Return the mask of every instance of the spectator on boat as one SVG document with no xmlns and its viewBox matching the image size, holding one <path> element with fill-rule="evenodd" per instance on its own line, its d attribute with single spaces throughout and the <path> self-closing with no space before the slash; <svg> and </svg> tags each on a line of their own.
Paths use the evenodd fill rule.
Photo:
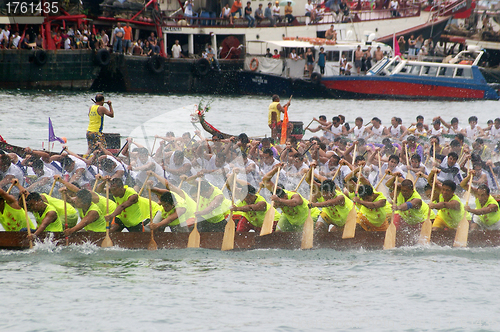
<svg viewBox="0 0 500 332">
<path fill-rule="evenodd" d="M 220 68 L 218 60 L 216 56 L 216 53 L 211 44 L 207 44 L 206 53 L 207 54 L 207 58 L 209 61 L 212 67 L 213 68 L 220 71 Z"/>
<path fill-rule="evenodd" d="M 312 4 L 312 0 L 308 0 L 306 4 L 305 5 L 305 16 L 309 17 L 310 18 L 310 22 L 314 22 L 315 20 L 314 14 L 315 8 L 316 7 Z"/>
<path fill-rule="evenodd" d="M 397 42 L 400 50 L 401 56 L 405 56 L 404 55 L 406 52 L 406 42 L 403 35 L 399 36 L 399 37 Z M 378 59 L 377 61 L 379 61 Z"/>
<path fill-rule="evenodd" d="M 281 113 L 285 113 L 285 107 L 288 107 L 290 104 L 290 100 L 282 106 L 280 103 L 280 97 L 277 95 L 272 95 L 272 103 L 269 105 L 268 124 L 271 129 L 273 138 L 278 138 L 278 130 L 277 132 L 278 127 L 281 128 Z M 293 128 L 291 123 L 289 123 L 289 131 Z"/>
<path fill-rule="evenodd" d="M 131 55 L 132 43 L 132 29 L 129 22 L 126 22 L 126 26 L 124 27 L 123 28 L 124 32 L 123 43 L 123 50 L 125 54 Z"/>
<path fill-rule="evenodd" d="M 293 9 L 291 3 L 291 1 L 288 1 L 286 6 L 285 7 L 284 12 L 285 10 L 285 18 L 287 19 L 287 23 L 289 24 L 293 22 L 295 19 L 295 18 L 292 13 L 293 13 Z"/>
<path fill-rule="evenodd" d="M 270 23 L 270 26 L 272 26 L 276 27 L 276 21 L 273 14 L 272 9 L 272 3 L 270 2 L 269 1 L 268 6 L 265 10 L 264 13 L 265 18 L 269 19 Z"/>
<path fill-rule="evenodd" d="M 43 39 L 41 35 L 42 34 L 38 34 L 36 38 L 35 39 L 36 48 L 39 49 L 43 49 Z"/>
<path fill-rule="evenodd" d="M 338 16 L 340 12 L 340 5 L 341 1 L 339 0 L 331 0 L 330 2 L 330 6 L 329 6 L 331 14 L 335 13 L 334 18 L 336 22 L 338 17 Z"/>
<path fill-rule="evenodd" d="M 416 40 L 415 43 L 415 53 L 418 57 L 419 52 L 423 45 L 424 39 L 422 35 L 419 35 Z"/>
<path fill-rule="evenodd" d="M 280 15 L 280 10 L 279 1 L 276 1 L 272 8 L 273 16 L 276 22 L 282 23 L 282 19 Z"/>
<path fill-rule="evenodd" d="M 123 45 L 122 40 L 125 32 L 123 28 L 122 29 L 121 24 L 122 23 L 118 22 L 116 27 L 113 32 L 113 52 L 116 53 L 122 53 L 123 49 Z"/>
<path fill-rule="evenodd" d="M 342 58 L 340 62 L 339 73 L 339 75 L 343 75 L 350 76 L 351 74 L 352 65 L 348 62 L 346 56 L 346 52 L 342 52 Z"/>
<path fill-rule="evenodd" d="M 150 46 L 150 42 L 147 40 L 146 40 L 143 48 L 143 52 L 142 55 L 147 56 L 151 56 L 152 54 L 152 50 Z"/>
<path fill-rule="evenodd" d="M 323 18 L 323 11 L 321 7 L 322 6 L 318 4 L 315 9 L 314 12 L 314 21 L 315 23 L 321 21 Z"/>
<path fill-rule="evenodd" d="M 398 0 L 391 0 L 390 5 L 391 11 L 391 15 L 394 17 L 396 17 L 400 16 L 398 9 L 399 5 L 399 4 Z"/>
<path fill-rule="evenodd" d="M 231 22 L 231 8 L 229 7 L 229 3 L 225 3 L 227 4 L 222 8 L 220 17 L 224 19 L 229 19 Z"/>
<path fill-rule="evenodd" d="M 413 34 L 412 34 L 408 40 L 408 58 L 411 60 L 415 59 L 416 55 L 417 55 L 416 50 L 416 41 Z"/>
<path fill-rule="evenodd" d="M 335 28 L 334 30 L 334 25 L 332 24 L 329 29 L 325 31 L 325 38 L 329 40 L 333 40 L 336 41 L 337 39 L 337 34 Z"/>
<path fill-rule="evenodd" d="M 171 49 L 172 53 L 172 58 L 179 58 L 183 57 L 182 50 L 182 48 L 180 44 L 179 45 L 179 40 L 175 40 L 175 42 Z"/>
<path fill-rule="evenodd" d="M 154 32 L 151 32 L 150 38 L 149 36 L 148 39 L 150 43 L 150 47 L 152 52 L 151 51 L 151 55 L 159 54 L 160 52 L 160 48 L 157 43 L 158 39 L 156 37 Z"/>
<path fill-rule="evenodd" d="M 324 48 L 325 47 L 320 47 L 320 51 L 318 54 L 318 58 L 317 63 L 320 69 L 320 74 L 323 75 L 325 74 L 326 55 Z"/>
<path fill-rule="evenodd" d="M 25 37 L 21 40 L 20 44 L 20 48 L 23 49 L 27 50 L 32 48 L 29 44 L 29 40 L 30 36 L 29 34 L 25 34 Z"/>
<path fill-rule="evenodd" d="M 81 48 L 83 49 L 87 49 L 91 48 L 89 46 L 89 41 L 88 36 L 84 34 L 82 37 L 82 43 Z"/>
<path fill-rule="evenodd" d="M 234 20 L 236 13 L 240 14 L 239 15 L 239 18 L 243 17 L 242 12 L 242 5 L 241 0 L 234 0 L 234 1 L 231 8 L 230 24 L 234 24 L 233 20 Z"/>
<path fill-rule="evenodd" d="M 371 68 L 372 66 L 372 57 L 371 46 L 369 46 L 367 50 L 366 52 L 365 50 L 365 65 L 367 73 Z"/>
<path fill-rule="evenodd" d="M 192 17 L 193 19 L 194 15 L 192 0 L 186 0 L 184 4 L 184 16 L 189 19 L 188 21 L 190 25 L 191 24 L 193 23 Z"/>
<path fill-rule="evenodd" d="M 67 49 L 72 49 L 75 47 L 72 44 L 73 37 L 70 37 L 66 38 L 66 39 L 64 43 L 64 49 L 69 50 Z"/>
<path fill-rule="evenodd" d="M 342 1 L 339 6 L 341 11 L 342 11 L 343 15 L 342 19 L 342 23 L 346 18 L 348 18 L 350 14 L 350 8 L 347 2 L 347 0 L 342 0 Z"/>
<path fill-rule="evenodd" d="M 307 48 L 307 52 L 305 53 L 306 63 L 309 78 L 310 78 L 313 72 L 314 66 L 315 61 L 314 54 L 311 49 L 312 48 Z"/>
<path fill-rule="evenodd" d="M 296 50 L 297 49 L 292 49 L 289 55 L 289 58 L 295 61 L 299 60 L 300 58 L 301 60 L 300 56 L 297 55 Z"/>
<path fill-rule="evenodd" d="M 3 48 L 8 49 L 9 47 L 9 43 L 10 39 L 11 31 L 10 32 L 11 26 L 8 24 L 7 24 L 0 34 L 0 43 Z"/>
<path fill-rule="evenodd" d="M 355 52 L 355 62 L 354 60 L 356 70 L 358 75 L 360 75 L 361 71 L 362 64 L 362 60 L 364 53 L 361 49 L 361 47 L 359 44 Z"/>
<path fill-rule="evenodd" d="M 104 29 L 101 32 L 101 37 L 103 48 L 104 48 L 108 47 L 109 43 L 109 38 Z"/>
<path fill-rule="evenodd" d="M 273 56 L 274 55 L 270 52 L 270 48 L 268 48 L 267 47 L 265 56 L 268 58 L 272 58 Z"/>
<path fill-rule="evenodd" d="M 418 61 L 423 61 L 424 57 L 428 55 L 428 45 L 426 44 L 427 40 L 426 40 L 419 50 L 418 55 Z"/>
<path fill-rule="evenodd" d="M 251 2 L 249 1 L 248 0 L 247 5 L 245 8 L 245 16 L 244 16 L 248 21 L 248 27 L 254 27 L 255 25 L 255 18 L 251 15 L 252 13 Z"/>
<path fill-rule="evenodd" d="M 93 50 L 99 49 L 99 45 L 94 34 L 91 34 L 90 37 L 89 44 L 89 48 Z"/>
<path fill-rule="evenodd" d="M 274 50 L 274 55 L 271 57 L 274 59 L 280 59 L 280 55 L 277 49 Z"/>
<path fill-rule="evenodd" d="M 261 23 L 263 19 L 265 19 L 264 13 L 262 8 L 263 6 L 263 4 L 261 3 L 259 3 L 258 7 L 255 11 L 255 17 L 256 23 L 257 25 Z"/>
</svg>

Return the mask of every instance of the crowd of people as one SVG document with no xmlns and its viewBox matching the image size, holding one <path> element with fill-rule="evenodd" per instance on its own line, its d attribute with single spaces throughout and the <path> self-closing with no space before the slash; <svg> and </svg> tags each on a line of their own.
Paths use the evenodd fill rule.
<svg viewBox="0 0 500 332">
<path fill-rule="evenodd" d="M 272 202 L 276 210 L 273 227 L 275 231 L 300 231 L 310 211 L 317 232 L 341 231 L 351 210 L 356 209 L 358 227 L 366 231 L 386 231 L 395 212 L 393 222 L 400 230 L 418 228 L 429 215 L 435 229 L 455 229 L 464 215 L 471 221 L 471 229 L 499 229 L 500 213 L 496 199 L 491 193 L 499 189 L 497 181 L 500 168 L 494 161 L 499 152 L 500 118 L 490 121 L 485 129 L 477 126 L 478 118 L 471 116 L 464 128 L 455 117 L 449 123 L 438 115 L 429 124 L 419 115 L 414 123 L 404 125 L 399 117 L 394 117 L 386 128 L 377 116 L 367 121 L 358 116 L 351 125 L 343 115 L 315 117 L 305 129 L 315 135 L 306 141 L 289 132 L 285 144 L 281 145 L 275 139 L 280 138 L 281 114 L 291 102 L 281 106 L 279 96 L 274 96 L 269 108 L 269 123 L 273 138 L 251 139 L 244 133 L 234 137 L 227 137 L 217 132 L 207 139 L 199 130 L 193 135 L 187 132 L 178 137 L 172 132 L 156 136 L 152 151 L 129 138 L 120 151 L 113 153 L 107 149 L 102 134 L 102 118 L 115 116 L 111 102 L 98 95 L 89 111 L 88 152 L 82 156 L 65 149 L 61 154 L 26 149 L 18 154 L 6 151 L 0 155 L 0 221 L 5 231 L 20 231 L 29 223 L 35 238 L 45 231 L 64 232 L 68 235 L 81 230 L 105 232 L 107 222 L 111 223 L 111 231 L 143 232 L 151 229 L 160 231 L 189 232 L 196 222 L 200 232 L 223 232 L 231 211 L 238 232 L 259 231 Z M 460 198 L 469 188 L 475 199 L 475 208 L 464 204 Z M 27 221 L 23 208 L 23 196 L 36 222 Z M 154 194 L 152 201 L 148 200 L 148 189 Z M 64 200 L 68 204 L 64 213 Z"/>
</svg>

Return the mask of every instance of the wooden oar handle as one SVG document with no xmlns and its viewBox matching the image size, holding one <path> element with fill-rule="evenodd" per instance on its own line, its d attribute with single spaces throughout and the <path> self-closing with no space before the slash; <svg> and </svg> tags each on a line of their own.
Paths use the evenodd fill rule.
<svg viewBox="0 0 500 332">
<path fill-rule="evenodd" d="M 145 188 L 147 182 L 150 176 L 149 174 L 147 175 L 142 187 L 141 188 L 138 194 L 140 196 Z"/>
</svg>

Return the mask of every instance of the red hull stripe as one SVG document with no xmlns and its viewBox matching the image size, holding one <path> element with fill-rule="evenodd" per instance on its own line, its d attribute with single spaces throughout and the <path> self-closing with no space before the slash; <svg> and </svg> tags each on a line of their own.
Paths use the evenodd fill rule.
<svg viewBox="0 0 500 332">
<path fill-rule="evenodd" d="M 397 82 L 370 80 L 323 80 L 322 83 L 329 89 L 368 95 L 406 96 L 423 97 L 421 96 L 435 97 L 469 99 L 484 99 L 484 91 L 482 90 L 442 86 L 413 83 Z"/>
</svg>

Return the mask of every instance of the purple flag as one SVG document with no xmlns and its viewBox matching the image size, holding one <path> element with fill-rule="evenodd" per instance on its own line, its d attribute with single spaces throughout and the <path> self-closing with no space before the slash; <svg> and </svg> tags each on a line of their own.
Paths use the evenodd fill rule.
<svg viewBox="0 0 500 332">
<path fill-rule="evenodd" d="M 49 118 L 49 142 L 58 141 L 62 144 L 66 143 L 64 141 L 64 140 L 56 136 L 55 137 L 54 131 L 50 117 Z"/>
</svg>

